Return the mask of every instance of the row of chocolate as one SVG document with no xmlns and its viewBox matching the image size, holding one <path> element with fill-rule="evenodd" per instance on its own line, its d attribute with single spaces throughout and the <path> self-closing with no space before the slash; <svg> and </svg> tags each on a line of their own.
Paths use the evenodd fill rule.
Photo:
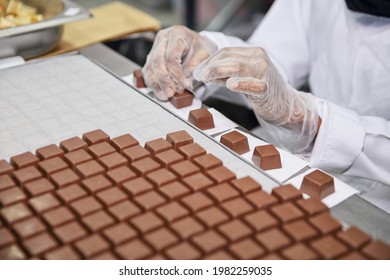
<svg viewBox="0 0 390 280">
<path fill-rule="evenodd" d="M 303 199 L 300 191 L 290 185 L 275 187 L 271 194 L 262 190 L 261 184 L 249 177 L 236 178 L 234 173 L 223 165 L 223 161 L 208 152 L 185 131 L 172 132 L 161 138 L 150 140 L 143 145 L 129 134 L 111 138 L 101 130 L 84 133 L 83 138 L 75 137 L 61 141 L 59 146 L 53 144 L 37 149 L 35 154 L 28 152 L 11 157 L 10 163 L 4 160 L 0 161 L 0 259 L 390 259 L 390 246 L 379 240 L 373 240 L 370 235 L 353 226 L 344 230 L 341 224 L 329 214 L 328 208 L 316 198 Z"/>
</svg>

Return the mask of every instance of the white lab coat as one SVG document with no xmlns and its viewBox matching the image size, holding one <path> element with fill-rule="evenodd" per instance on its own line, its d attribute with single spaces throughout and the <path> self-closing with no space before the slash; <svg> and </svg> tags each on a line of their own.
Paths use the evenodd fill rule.
<svg viewBox="0 0 390 280">
<path fill-rule="evenodd" d="M 261 23 L 247 42 L 215 32 L 201 32 L 221 48 L 231 46 L 260 46 L 265 49 L 280 72 L 291 85 L 298 88 L 309 80 L 312 94 L 316 97 L 318 111 L 322 119 L 322 124 L 310 157 L 310 166 L 320 168 L 326 171 L 365 178 L 390 185 L 390 19 L 349 11 L 344 0 L 277 0 Z"/>
</svg>

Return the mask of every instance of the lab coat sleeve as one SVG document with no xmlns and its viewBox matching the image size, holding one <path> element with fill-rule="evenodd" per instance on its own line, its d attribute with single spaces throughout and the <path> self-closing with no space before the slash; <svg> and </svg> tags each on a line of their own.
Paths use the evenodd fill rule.
<svg viewBox="0 0 390 280">
<path fill-rule="evenodd" d="M 321 99 L 317 99 L 317 106 L 323 121 L 310 157 L 310 165 L 330 172 L 341 173 L 345 175 L 365 178 L 381 182 L 390 186 L 390 122 L 380 117 L 362 116 L 351 110 Z"/>
<path fill-rule="evenodd" d="M 307 37 L 310 17 L 311 0 L 276 0 L 264 18 L 248 40 L 244 41 L 238 38 L 224 35 L 223 33 L 215 32 L 202 31 L 201 34 L 216 44 L 218 48 L 231 47 L 242 47 L 246 46 L 253 47 L 260 47 L 264 48 L 275 66 L 286 81 L 296 88 L 301 87 L 307 80 L 310 68 L 310 62 L 308 41 Z"/>
</svg>

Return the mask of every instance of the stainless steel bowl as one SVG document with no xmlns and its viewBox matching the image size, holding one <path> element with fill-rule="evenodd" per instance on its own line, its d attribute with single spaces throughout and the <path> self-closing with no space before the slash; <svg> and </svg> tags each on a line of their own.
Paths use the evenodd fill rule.
<svg viewBox="0 0 390 280">
<path fill-rule="evenodd" d="M 37 8 L 38 12 L 44 16 L 44 20 L 40 22 L 26 25 L 9 28 L 0 30 L 0 58 L 15 56 L 21 56 L 25 58 L 29 58 L 41 55 L 51 50 L 57 45 L 61 38 L 63 30 L 63 24 L 87 18 L 91 16 L 87 10 L 72 2 L 67 0 L 23 0 L 24 3 L 30 6 Z"/>
</svg>

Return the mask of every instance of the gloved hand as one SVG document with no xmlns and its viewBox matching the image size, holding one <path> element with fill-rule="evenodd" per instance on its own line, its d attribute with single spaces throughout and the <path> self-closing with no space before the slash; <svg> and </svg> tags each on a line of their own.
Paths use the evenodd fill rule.
<svg viewBox="0 0 390 280">
<path fill-rule="evenodd" d="M 285 82 L 272 63 L 265 51 L 261 48 L 225 48 L 220 50 L 200 64 L 194 71 L 194 78 L 206 83 L 211 82 L 216 82 L 225 86 L 234 92 L 240 92 L 247 95 L 257 116 L 262 127 L 262 135 L 264 139 L 276 145 L 287 149 L 295 153 L 307 153 L 311 148 L 319 127 L 320 121 L 315 104 L 314 97 L 310 94 L 297 91 Z"/>
<path fill-rule="evenodd" d="M 217 49 L 214 43 L 203 37 L 197 33 L 183 26 L 175 26 L 159 31 L 156 37 L 152 48 L 147 57 L 146 63 L 142 70 L 146 85 L 152 89 L 159 100 L 166 100 L 173 96 L 175 92 L 181 92 L 185 89 L 192 89 L 192 73 L 194 68 L 201 62 L 208 57 Z"/>
</svg>

